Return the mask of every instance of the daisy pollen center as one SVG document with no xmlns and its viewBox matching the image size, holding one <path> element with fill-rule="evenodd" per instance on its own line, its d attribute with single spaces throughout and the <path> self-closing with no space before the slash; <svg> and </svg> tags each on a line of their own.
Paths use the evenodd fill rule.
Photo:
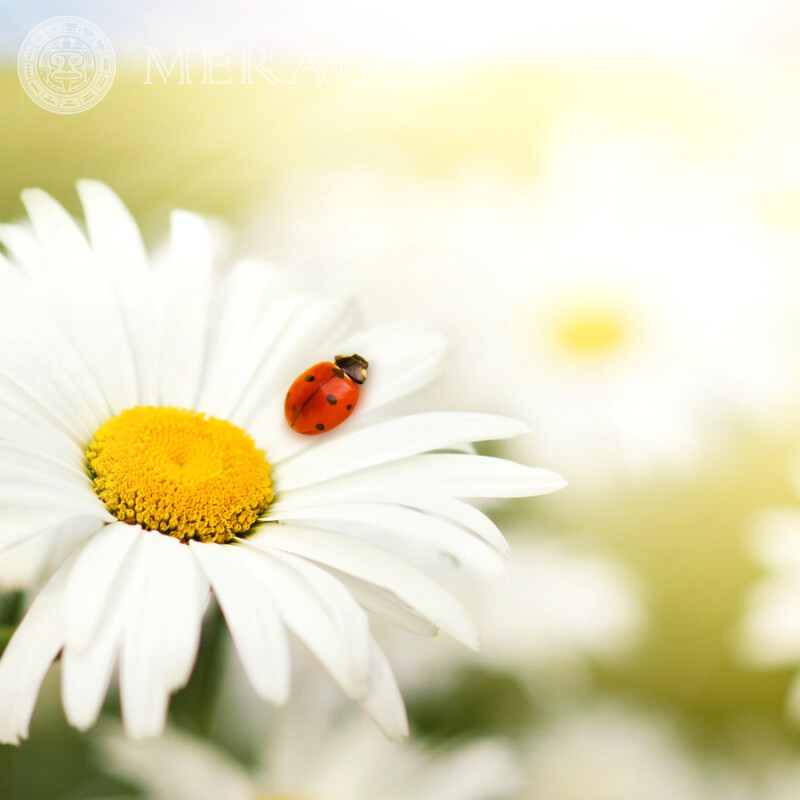
<svg viewBox="0 0 800 800">
<path fill-rule="evenodd" d="M 166 534 L 185 541 L 191 539 L 224 543 L 248 531 L 272 500 L 271 465 L 246 432 L 231 423 L 198 412 L 169 407 L 136 407 L 124 411 L 101 426 L 85 452 L 95 493 L 119 520 Z"/>
<path fill-rule="evenodd" d="M 598 309 L 596 310 L 586 310 L 566 316 L 557 323 L 557 337 L 564 348 L 574 353 L 585 355 L 598 355 L 613 350 L 623 342 L 627 334 L 625 322 L 619 314 Z"/>
</svg>

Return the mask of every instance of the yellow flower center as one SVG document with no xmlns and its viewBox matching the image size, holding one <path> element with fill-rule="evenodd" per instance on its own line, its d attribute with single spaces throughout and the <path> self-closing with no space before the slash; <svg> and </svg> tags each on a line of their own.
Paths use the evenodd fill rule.
<svg viewBox="0 0 800 800">
<path fill-rule="evenodd" d="M 284 795 L 266 795 L 268 796 L 259 797 L 254 800 L 304 800 L 304 798 L 300 798 L 296 796 Z"/>
<path fill-rule="evenodd" d="M 173 408 L 136 407 L 123 412 L 100 427 L 85 452 L 96 494 L 119 520 L 185 540 L 228 542 L 249 529 L 268 506 L 273 497 L 269 463 L 248 434 L 231 423 L 196 412 Z"/>
<path fill-rule="evenodd" d="M 608 311 L 588 309 L 571 313 L 558 320 L 556 326 L 556 334 L 559 344 L 565 349 L 576 354 L 589 356 L 600 355 L 613 350 L 623 342 L 627 333 L 625 324 L 619 315 Z"/>
</svg>

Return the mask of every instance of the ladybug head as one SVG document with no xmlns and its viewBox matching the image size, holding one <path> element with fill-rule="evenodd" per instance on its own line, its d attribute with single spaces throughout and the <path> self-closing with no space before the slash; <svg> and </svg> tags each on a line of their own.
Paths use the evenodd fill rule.
<svg viewBox="0 0 800 800">
<path fill-rule="evenodd" d="M 363 384 L 366 379 L 366 373 L 369 366 L 367 360 L 357 354 L 347 356 L 340 355 L 335 357 L 335 364 L 341 369 L 357 384 Z"/>
</svg>

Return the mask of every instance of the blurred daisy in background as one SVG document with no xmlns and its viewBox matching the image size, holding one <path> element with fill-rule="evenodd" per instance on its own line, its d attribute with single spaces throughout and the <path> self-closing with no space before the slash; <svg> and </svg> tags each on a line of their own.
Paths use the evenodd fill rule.
<svg viewBox="0 0 800 800">
<path fill-rule="evenodd" d="M 53 554 L 67 541 L 75 546 L 36 597 L 0 660 L 0 742 L 13 743 L 26 736 L 41 682 L 54 659 L 61 654 L 62 697 L 68 721 L 83 730 L 95 723 L 117 663 L 124 726 L 135 738 L 158 734 L 164 727 L 170 694 L 189 681 L 211 592 L 220 605 L 245 670 L 259 696 L 277 705 L 287 700 L 291 675 L 287 628 L 309 647 L 350 697 L 360 701 L 392 738 L 407 733 L 405 710 L 388 663 L 370 633 L 366 609 L 418 633 L 446 632 L 476 648 L 479 634 L 465 606 L 402 556 L 405 537 L 497 574 L 507 547 L 496 525 L 461 498 L 526 496 L 554 491 L 565 484 L 556 474 L 470 453 L 469 442 L 518 435 L 525 426 L 501 417 L 457 412 L 390 416 L 386 407 L 435 378 L 446 353 L 441 339 L 402 324 L 358 332 L 351 298 L 319 299 L 286 291 L 277 272 L 260 263 L 241 262 L 223 276 L 214 274 L 209 239 L 202 219 L 186 212 L 173 212 L 169 257 L 150 264 L 134 220 L 107 186 L 89 181 L 79 184 L 89 240 L 66 211 L 44 192 L 29 189 L 23 196 L 34 231 L 3 225 L 0 236 L 11 257 L 0 260 L 0 506 L 0 548 L 41 538 Z M 374 365 L 350 424 L 319 437 L 303 437 L 290 430 L 283 415 L 284 394 L 298 372 L 339 352 L 364 352 Z"/>
<path fill-rule="evenodd" d="M 426 641 L 412 642 L 406 632 L 383 625 L 376 628 L 376 635 L 389 655 L 402 689 L 427 691 L 447 685 L 457 668 L 470 665 L 511 672 L 534 690 L 543 687 L 575 690 L 589 681 L 590 667 L 599 663 L 612 663 L 625 657 L 639 642 L 646 623 L 640 588 L 631 571 L 612 558 L 585 551 L 556 538 L 520 536 L 516 529 L 509 538 L 513 554 L 506 579 L 478 584 L 473 576 L 440 569 L 443 581 L 458 588 L 457 595 L 465 597 L 483 635 L 480 653 L 474 658 L 457 648 Z"/>
<path fill-rule="evenodd" d="M 512 749 L 499 741 L 486 740 L 446 747 L 427 748 L 420 744 L 392 744 L 362 718 L 327 713 L 293 701 L 258 740 L 251 743 L 258 754 L 254 765 L 245 768 L 208 742 L 170 728 L 162 738 L 137 743 L 109 730 L 98 742 L 104 768 L 145 790 L 152 800 L 277 800 L 296 797 L 311 800 L 500 800 L 519 785 L 519 770 Z"/>
<path fill-rule="evenodd" d="M 800 760 L 787 747 L 772 752 L 759 750 L 753 730 L 742 737 L 742 747 L 727 758 L 721 758 L 718 752 L 704 750 L 675 718 L 666 713 L 638 709 L 608 697 L 585 707 L 558 710 L 528 737 L 521 758 L 524 769 L 523 790 L 512 796 L 517 800 L 668 800 L 793 800 L 800 790 Z"/>
<path fill-rule="evenodd" d="M 386 171 L 351 170 L 300 176 L 276 192 L 272 205 L 254 224 L 262 246 L 278 258 L 301 266 L 321 285 L 355 284 L 370 316 L 382 320 L 403 314 L 424 315 L 446 330 L 459 349 L 436 399 L 456 408 L 477 398 L 484 410 L 503 410 L 529 422 L 533 433 L 513 442 L 513 453 L 546 458 L 578 484 L 606 486 L 621 475 L 639 481 L 660 468 L 680 472 L 695 464 L 721 434 L 742 420 L 779 425 L 800 393 L 800 378 L 794 369 L 797 287 L 791 250 L 743 213 L 726 175 L 688 155 L 676 136 L 639 134 L 581 117 L 554 125 L 542 154 L 542 173 L 525 183 L 496 167 L 473 164 L 451 180 L 407 179 L 388 156 Z"/>
<path fill-rule="evenodd" d="M 755 559 L 766 572 L 746 597 L 742 620 L 735 636 L 736 649 L 746 663 L 761 668 L 791 667 L 800 668 L 800 505 L 788 505 L 763 510 L 751 522 L 747 534 L 751 552 Z M 800 725 L 800 674 L 791 687 L 787 701 L 787 713 L 795 724 Z M 796 496 L 800 496 L 800 462 L 796 462 L 793 472 L 793 486 Z"/>
<path fill-rule="evenodd" d="M 706 780 L 700 767 L 692 757 L 678 730 L 669 719 L 630 709 L 607 700 L 585 709 L 562 710 L 530 737 L 524 752 L 525 790 L 519 797 L 540 800 L 690 800 L 711 800 L 712 796 L 706 793 Z"/>
</svg>

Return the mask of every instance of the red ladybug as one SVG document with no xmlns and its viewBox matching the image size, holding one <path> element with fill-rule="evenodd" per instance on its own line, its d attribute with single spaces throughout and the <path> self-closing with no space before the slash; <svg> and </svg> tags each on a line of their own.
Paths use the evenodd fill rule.
<svg viewBox="0 0 800 800">
<path fill-rule="evenodd" d="M 350 356 L 336 356 L 335 363 L 321 362 L 304 371 L 292 384 L 287 393 L 284 407 L 286 420 L 292 429 L 304 435 L 317 435 L 335 428 L 348 418 L 358 402 L 360 385 L 365 382 L 368 362 L 358 354 Z"/>
</svg>

